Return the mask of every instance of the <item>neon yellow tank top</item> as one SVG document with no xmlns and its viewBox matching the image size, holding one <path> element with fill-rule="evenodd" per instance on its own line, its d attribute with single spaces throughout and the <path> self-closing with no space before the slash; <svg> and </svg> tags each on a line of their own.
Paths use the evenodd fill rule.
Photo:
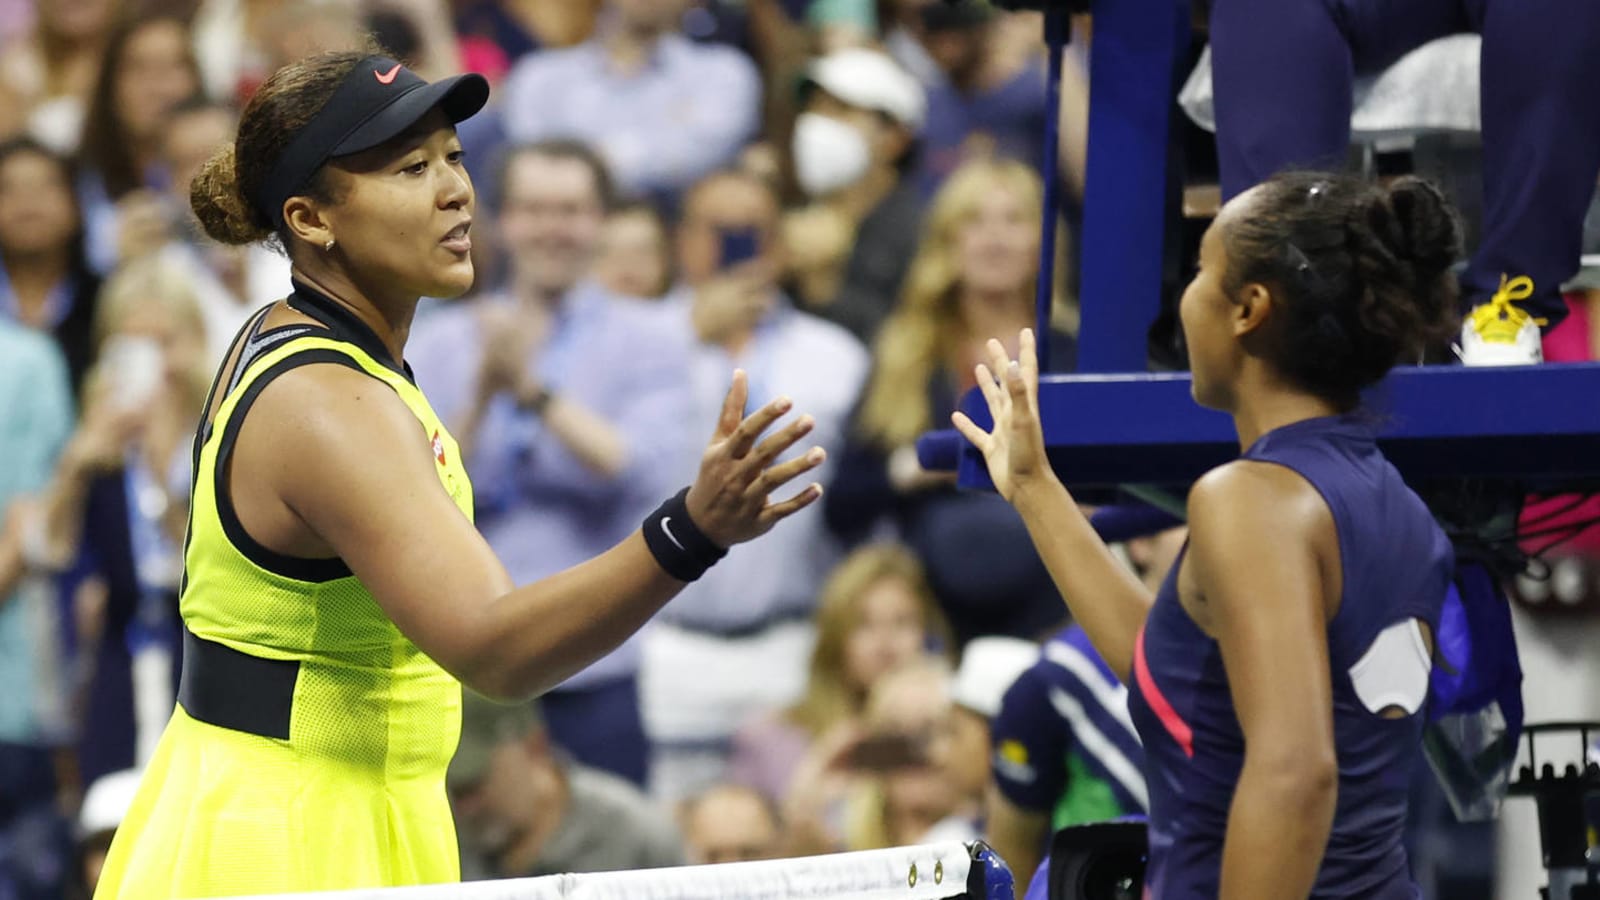
<svg viewBox="0 0 1600 900">
<path fill-rule="evenodd" d="M 430 441 L 440 481 L 469 521 L 473 516 L 472 489 L 455 443 L 419 389 L 404 375 L 383 364 L 359 346 L 318 329 L 291 338 L 248 361 L 243 374 L 218 407 L 196 464 L 181 616 L 193 636 L 259 658 L 298 663 L 287 725 L 289 746 L 302 760 L 339 765 L 348 776 L 381 781 L 443 778 L 460 732 L 460 685 L 397 629 L 367 590 L 339 560 L 305 560 L 278 556 L 248 538 L 226 498 L 219 501 L 225 459 L 252 400 L 273 377 L 295 366 L 324 361 L 349 365 L 390 386 L 418 419 L 420 441 Z"/>
</svg>

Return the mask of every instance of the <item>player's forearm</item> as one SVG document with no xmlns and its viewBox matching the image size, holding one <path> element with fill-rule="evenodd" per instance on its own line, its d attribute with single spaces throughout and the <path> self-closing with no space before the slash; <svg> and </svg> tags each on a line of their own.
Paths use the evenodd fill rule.
<svg viewBox="0 0 1600 900">
<path fill-rule="evenodd" d="M 1097 650 L 1124 681 L 1132 670 L 1133 647 L 1153 601 L 1150 593 L 1129 570 L 1113 556 L 1061 483 L 1052 476 L 1016 490 L 1013 502 L 1024 521 L 1037 550 L 1076 621 L 1083 627 Z"/>
<path fill-rule="evenodd" d="M 1280 900 L 1306 897 L 1314 884 L 1330 832 L 1337 799 L 1337 769 L 1335 765 L 1315 765 L 1306 760 L 1275 765 L 1250 762 L 1248 753 L 1231 806 L 1225 839 L 1219 897 L 1223 900 Z"/>
<path fill-rule="evenodd" d="M 510 591 L 489 605 L 478 643 L 482 651 L 460 677 L 478 692 L 504 699 L 522 698 L 549 690 L 618 647 L 685 586 L 662 570 L 638 531 L 602 555 L 545 579 Z"/>
</svg>

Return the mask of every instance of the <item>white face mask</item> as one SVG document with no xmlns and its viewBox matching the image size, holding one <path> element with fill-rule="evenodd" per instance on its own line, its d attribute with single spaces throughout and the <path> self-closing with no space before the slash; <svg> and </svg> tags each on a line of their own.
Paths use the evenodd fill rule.
<svg viewBox="0 0 1600 900">
<path fill-rule="evenodd" d="M 857 182 L 868 172 L 871 164 L 871 153 L 866 136 L 849 124 L 819 113 L 807 112 L 797 116 L 792 143 L 792 150 L 798 183 L 809 197 L 825 196 Z"/>
</svg>

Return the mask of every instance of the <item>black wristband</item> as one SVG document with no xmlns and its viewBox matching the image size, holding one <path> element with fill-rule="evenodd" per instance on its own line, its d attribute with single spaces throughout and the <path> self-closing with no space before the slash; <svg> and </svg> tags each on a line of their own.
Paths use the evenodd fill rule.
<svg viewBox="0 0 1600 900">
<path fill-rule="evenodd" d="M 642 530 L 646 543 L 661 568 L 678 581 L 692 582 L 725 556 L 727 551 L 714 543 L 695 525 L 688 513 L 686 502 L 687 487 L 660 506 L 645 519 Z"/>
</svg>

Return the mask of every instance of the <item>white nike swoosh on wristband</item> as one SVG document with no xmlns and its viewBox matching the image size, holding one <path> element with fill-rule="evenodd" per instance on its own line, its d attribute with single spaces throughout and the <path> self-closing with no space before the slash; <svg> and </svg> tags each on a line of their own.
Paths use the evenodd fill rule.
<svg viewBox="0 0 1600 900">
<path fill-rule="evenodd" d="M 661 526 L 662 530 L 672 543 L 681 551 L 687 553 L 686 549 L 671 532 L 669 526 L 672 517 L 668 516 L 662 519 Z"/>
</svg>

